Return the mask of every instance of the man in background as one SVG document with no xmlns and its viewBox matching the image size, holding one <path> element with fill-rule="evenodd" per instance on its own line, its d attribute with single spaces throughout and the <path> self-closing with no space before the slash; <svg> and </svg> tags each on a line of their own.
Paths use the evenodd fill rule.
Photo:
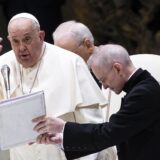
<svg viewBox="0 0 160 160">
<path fill-rule="evenodd" d="M 83 58 L 86 64 L 89 58 L 92 54 L 95 48 L 94 42 L 94 38 L 91 32 L 87 26 L 79 22 L 73 21 L 67 21 L 65 22 L 60 24 L 55 30 L 52 35 L 53 39 L 55 45 L 70 51 L 75 53 Z M 96 78 L 92 71 L 91 72 L 92 76 L 93 76 L 97 83 L 100 88 L 101 88 L 101 84 Z"/>
<path fill-rule="evenodd" d="M 62 23 L 55 29 L 55 30 L 52 35 L 53 39 L 55 45 L 73 52 L 82 57 L 86 63 L 86 64 L 90 57 L 93 53 L 96 47 L 94 43 L 94 39 L 93 35 L 88 27 L 82 23 L 74 21 L 67 21 Z M 114 148 L 109 148 L 111 149 L 104 150 L 104 151 L 99 153 L 98 156 L 98 160 L 102 160 L 106 158 L 107 157 L 114 157 L 109 159 L 116 159 L 116 152 Z M 103 110 L 105 120 L 108 120 L 109 118 L 109 106 Z M 102 86 L 100 82 L 95 76 L 91 70 L 90 70 L 93 77 L 97 83 L 100 88 Z M 110 98 L 110 90 L 108 96 L 108 101 L 110 101 L 109 96 Z"/>
</svg>

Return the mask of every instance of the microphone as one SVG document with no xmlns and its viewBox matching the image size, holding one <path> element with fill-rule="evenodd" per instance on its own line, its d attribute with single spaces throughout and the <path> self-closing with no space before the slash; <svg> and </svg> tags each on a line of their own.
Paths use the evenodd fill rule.
<svg viewBox="0 0 160 160">
<path fill-rule="evenodd" d="M 8 99 L 10 98 L 10 77 L 9 79 L 10 75 L 10 70 L 9 66 L 5 64 L 5 65 L 2 66 L 1 71 L 4 81 L 6 93 L 7 100 Z"/>
</svg>

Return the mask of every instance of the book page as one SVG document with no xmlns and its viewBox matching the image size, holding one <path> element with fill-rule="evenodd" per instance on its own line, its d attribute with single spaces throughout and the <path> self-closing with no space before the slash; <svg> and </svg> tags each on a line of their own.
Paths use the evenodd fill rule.
<svg viewBox="0 0 160 160">
<path fill-rule="evenodd" d="M 39 116 L 44 115 L 46 114 L 45 107 L 44 95 L 43 92 L 39 92 L 35 93 L 19 97 L 14 99 L 15 98 L 0 103 L 0 142 L 1 150 L 5 150 L 18 145 L 27 143 L 35 141 L 35 140 L 38 135 L 39 134 L 34 131 L 33 132 L 34 123 L 32 123 L 32 119 Z"/>
</svg>

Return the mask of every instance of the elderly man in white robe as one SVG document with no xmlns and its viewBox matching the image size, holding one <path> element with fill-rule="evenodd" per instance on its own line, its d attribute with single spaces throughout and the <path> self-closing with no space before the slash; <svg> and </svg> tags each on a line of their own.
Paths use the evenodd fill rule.
<svg viewBox="0 0 160 160">
<path fill-rule="evenodd" d="M 101 108 L 107 105 L 107 103 L 95 81 L 90 74 L 85 62 L 77 55 L 51 44 L 44 42 L 45 32 L 40 30 L 40 26 L 38 20 L 33 15 L 26 13 L 21 13 L 16 15 L 9 21 L 8 28 L 8 38 L 11 44 L 12 50 L 6 53 L 0 57 L 0 68 L 6 63 L 10 68 L 10 96 L 14 97 L 35 92 L 41 90 L 43 90 L 45 94 L 46 108 L 47 116 L 60 117 L 65 120 L 82 123 L 99 123 L 103 121 Z M 25 145 L 14 147 L 10 150 L 10 156 L 11 160 L 64 160 L 66 159 L 63 151 L 56 146 L 52 145 L 41 145 L 36 143 L 32 145 Z M 6 99 L 5 88 L 2 75 L 0 73 L 0 99 Z M 92 160 L 96 159 L 96 154 L 79 159 L 81 160 Z"/>
<path fill-rule="evenodd" d="M 93 35 L 90 30 L 85 24 L 75 21 L 71 20 L 73 21 L 67 21 L 60 24 L 55 30 L 52 35 L 53 39 L 55 45 L 73 52 L 82 57 L 85 62 L 87 63 L 88 60 L 95 50 L 96 47 L 94 43 L 94 39 Z M 116 153 L 117 152 L 115 148 L 112 147 L 99 152 L 97 160 L 106 160 L 106 157 L 111 160 L 115 160 L 117 158 Z M 109 118 L 110 110 L 109 104 L 107 108 L 106 106 L 103 110 L 103 112 L 106 122 Z M 105 90 L 105 96 L 107 99 L 109 103 L 110 101 L 110 91 L 111 90 L 107 89 L 108 96 Z M 93 77 L 101 89 L 101 84 L 99 81 L 91 71 L 91 73 Z"/>
</svg>

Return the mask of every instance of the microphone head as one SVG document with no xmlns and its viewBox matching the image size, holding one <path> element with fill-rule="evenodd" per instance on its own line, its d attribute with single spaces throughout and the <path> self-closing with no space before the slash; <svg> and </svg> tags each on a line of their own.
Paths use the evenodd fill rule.
<svg viewBox="0 0 160 160">
<path fill-rule="evenodd" d="M 9 66 L 5 64 L 5 65 L 2 66 L 1 71 L 4 81 L 6 89 L 6 90 L 10 90 L 10 78 L 9 80 L 10 74 L 10 70 Z"/>
<path fill-rule="evenodd" d="M 1 71 L 2 75 L 6 77 L 7 76 L 9 76 L 10 72 L 10 69 L 8 65 L 6 64 L 2 66 Z M 7 74 L 8 75 L 6 75 L 6 74 Z"/>
</svg>

